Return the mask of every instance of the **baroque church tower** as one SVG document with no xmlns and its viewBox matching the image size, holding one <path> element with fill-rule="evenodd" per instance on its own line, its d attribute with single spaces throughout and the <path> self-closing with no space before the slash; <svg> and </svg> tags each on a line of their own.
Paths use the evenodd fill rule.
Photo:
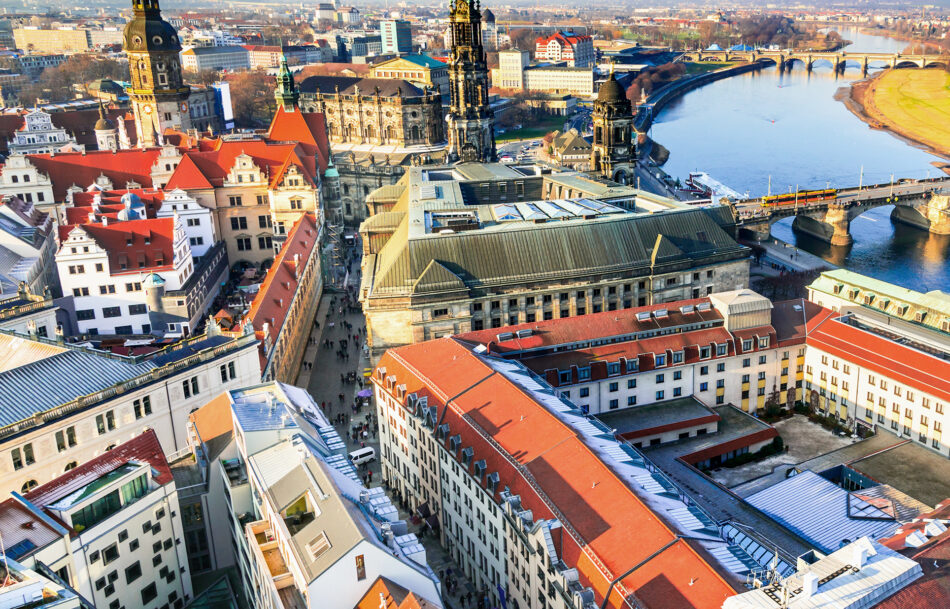
<svg viewBox="0 0 950 609">
<path fill-rule="evenodd" d="M 129 94 L 136 125 L 138 144 L 143 147 L 159 145 L 162 133 L 168 127 L 186 132 L 191 126 L 187 102 L 191 88 L 183 83 L 179 55 L 182 48 L 175 29 L 162 18 L 158 0 L 132 0 L 134 15 L 124 28 L 123 47 L 129 59 L 131 82 Z"/>
<path fill-rule="evenodd" d="M 446 118 L 448 126 L 449 154 L 454 158 L 464 161 L 494 161 L 496 156 L 494 137 L 494 116 L 489 104 L 488 67 L 482 42 L 480 0 L 455 0 L 450 10 L 451 48 L 449 71 L 451 102 L 450 111 Z"/>
<path fill-rule="evenodd" d="M 636 157 L 636 134 L 632 105 L 626 96 L 626 92 L 611 70 L 608 80 L 600 87 L 597 98 L 594 102 L 591 117 L 593 128 L 593 136 L 590 169 L 611 180 L 624 184 L 633 183 Z"/>
</svg>

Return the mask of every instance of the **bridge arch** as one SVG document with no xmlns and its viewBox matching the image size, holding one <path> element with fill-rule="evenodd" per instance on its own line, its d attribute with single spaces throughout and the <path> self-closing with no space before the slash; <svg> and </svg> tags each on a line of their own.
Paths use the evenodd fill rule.
<svg viewBox="0 0 950 609">
<path fill-rule="evenodd" d="M 814 58 L 808 66 L 810 68 L 821 67 L 826 66 L 835 69 L 836 65 L 836 62 L 830 58 L 824 57 L 817 57 L 819 58 Z"/>
<path fill-rule="evenodd" d="M 920 62 L 915 60 L 901 59 L 896 61 L 895 69 L 910 68 L 917 68 L 922 67 Z"/>
<path fill-rule="evenodd" d="M 948 65 L 946 62 L 936 61 L 930 61 L 923 67 L 928 68 L 938 68 L 947 69 Z"/>
</svg>

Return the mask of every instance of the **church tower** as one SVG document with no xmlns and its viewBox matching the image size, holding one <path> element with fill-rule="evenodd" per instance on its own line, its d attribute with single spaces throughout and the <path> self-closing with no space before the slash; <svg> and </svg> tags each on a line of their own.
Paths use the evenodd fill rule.
<svg viewBox="0 0 950 609">
<path fill-rule="evenodd" d="M 633 121 L 633 107 L 624 90 L 611 69 L 610 76 L 600 87 L 591 115 L 591 121 L 594 126 L 594 140 L 591 144 L 590 163 L 591 171 L 599 173 L 606 178 L 622 184 L 630 184 L 634 179 L 634 165 L 637 159 L 636 146 L 636 131 Z"/>
<path fill-rule="evenodd" d="M 280 67 L 277 77 L 275 95 L 278 105 L 286 111 L 292 111 L 297 106 L 299 99 L 299 92 L 295 84 L 294 77 L 288 66 L 286 57 L 282 56 Z"/>
<path fill-rule="evenodd" d="M 191 126 L 187 102 L 191 89 L 183 83 L 179 56 L 181 45 L 175 29 L 167 22 L 162 19 L 158 0 L 132 0 L 134 15 L 125 28 L 123 36 L 123 47 L 129 59 L 131 82 L 129 94 L 136 125 L 138 144 L 143 147 L 158 145 L 163 131 L 168 127 L 186 132 Z"/>
<path fill-rule="evenodd" d="M 448 126 L 449 152 L 452 157 L 465 161 L 494 161 L 496 154 L 493 129 L 494 117 L 488 101 L 488 71 L 485 53 L 482 43 L 481 18 L 479 0 L 454 0 L 450 13 L 451 53 L 449 63 L 449 71 L 451 102 L 450 111 L 446 119 Z"/>
<path fill-rule="evenodd" d="M 97 143 L 98 150 L 110 150 L 114 151 L 118 149 L 118 135 L 116 129 L 113 125 L 107 118 L 102 104 L 100 102 L 99 107 L 99 118 L 94 127 L 94 131 Z"/>
</svg>

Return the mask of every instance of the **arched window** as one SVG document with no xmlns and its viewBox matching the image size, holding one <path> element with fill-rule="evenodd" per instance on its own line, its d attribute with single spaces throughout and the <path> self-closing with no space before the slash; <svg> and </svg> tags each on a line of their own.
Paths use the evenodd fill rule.
<svg viewBox="0 0 950 609">
<path fill-rule="evenodd" d="M 73 461 L 68 463 L 65 467 L 64 471 L 69 471 L 74 468 L 78 465 L 76 461 Z"/>
<path fill-rule="evenodd" d="M 21 488 L 21 494 L 25 494 L 34 488 L 39 485 L 35 479 L 30 479 L 23 484 Z"/>
</svg>

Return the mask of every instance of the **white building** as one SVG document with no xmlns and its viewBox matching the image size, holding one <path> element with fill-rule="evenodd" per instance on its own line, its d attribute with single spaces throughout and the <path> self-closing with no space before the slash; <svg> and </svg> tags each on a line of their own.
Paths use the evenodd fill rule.
<svg viewBox="0 0 950 609">
<path fill-rule="evenodd" d="M 193 257 L 203 257 L 217 240 L 211 210 L 202 206 L 193 198 L 188 195 L 184 190 L 175 189 L 164 193 L 162 205 L 156 214 L 158 218 L 173 218 L 177 215 L 183 227 Z"/>
<path fill-rule="evenodd" d="M 181 65 L 184 70 L 195 72 L 201 72 L 206 70 L 225 71 L 235 71 L 246 70 L 250 68 L 250 64 L 248 51 L 242 46 L 229 46 L 194 47 L 180 51 Z"/>
<path fill-rule="evenodd" d="M 188 413 L 204 404 L 210 396 L 258 381 L 261 376 L 256 341 L 252 335 L 233 338 L 220 335 L 212 323 L 209 333 L 147 355 L 132 356 L 99 350 L 16 334 L 0 333 L 0 351 L 6 355 L 0 367 L 0 493 L 28 491 L 140 434 L 145 427 L 154 429 L 169 456 L 189 448 L 186 434 Z"/>
<path fill-rule="evenodd" d="M 71 228 L 56 257 L 64 295 L 72 295 L 79 333 L 86 334 L 182 334 L 191 328 L 156 326 L 156 314 L 161 313 L 159 287 L 166 291 L 180 290 L 195 270 L 188 238 L 181 217 L 146 219 L 142 213 L 141 217 L 115 222 L 103 218 L 101 223 L 88 223 Z"/>
<path fill-rule="evenodd" d="M 75 138 L 64 129 L 53 125 L 50 114 L 41 110 L 35 109 L 24 116 L 24 123 L 14 134 L 13 139 L 9 140 L 7 145 L 10 154 L 22 154 L 45 153 L 67 151 L 84 151 L 84 146 L 77 144 Z"/>
<path fill-rule="evenodd" d="M 945 325 L 950 317 L 950 296 L 941 292 L 923 294 L 846 272 L 835 271 L 824 274 L 809 287 L 810 297 L 841 313 L 817 326 L 808 336 L 805 375 L 805 400 L 813 409 L 835 416 L 847 425 L 873 430 L 879 427 L 950 457 L 950 436 L 943 436 L 943 425 L 950 425 L 948 410 L 950 403 L 950 338 Z"/>
<path fill-rule="evenodd" d="M 23 496 L 15 493 L 13 499 L 0 505 L 5 524 L 22 526 L 5 526 L 3 532 L 6 543 L 17 545 L 19 560 L 34 565 L 41 563 L 51 569 L 97 607 L 139 607 L 146 609 L 183 605 L 192 598 L 192 584 L 182 537 L 182 528 L 176 487 L 156 433 L 148 430 L 116 448 L 74 468 Z M 32 524 L 28 524 L 24 515 L 32 516 Z"/>
<path fill-rule="evenodd" d="M 220 551 L 236 548 L 238 565 L 251 605 L 260 609 L 355 607 L 381 579 L 412 592 L 424 607 L 442 607 L 438 578 L 427 565 L 425 549 L 398 518 L 397 511 L 381 488 L 366 489 L 347 456 L 344 443 L 307 391 L 275 382 L 231 391 L 194 414 L 193 434 L 205 447 L 212 439 L 221 446 L 221 415 L 231 418 L 229 447 L 218 453 L 210 478 L 218 477 L 230 508 L 228 521 L 232 536 Z"/>
<path fill-rule="evenodd" d="M 39 602 L 60 609 L 88 609 L 74 590 L 61 584 L 53 579 L 34 570 L 24 566 L 8 556 L 0 557 L 0 566 L 5 574 L 5 579 L 0 585 L 0 605 L 6 609 L 25 609 L 35 607 Z"/>
</svg>

